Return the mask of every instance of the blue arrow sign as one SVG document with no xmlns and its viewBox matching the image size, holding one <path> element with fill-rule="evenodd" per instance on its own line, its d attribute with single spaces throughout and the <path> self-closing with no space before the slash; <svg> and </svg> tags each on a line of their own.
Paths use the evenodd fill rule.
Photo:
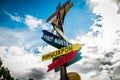
<svg viewBox="0 0 120 80">
<path fill-rule="evenodd" d="M 43 30 L 43 34 L 44 33 L 41 39 L 42 39 L 49 44 L 57 48 L 60 48 L 71 45 L 71 43 L 64 41 L 66 40 L 60 39 L 55 35 L 45 30 Z"/>
</svg>

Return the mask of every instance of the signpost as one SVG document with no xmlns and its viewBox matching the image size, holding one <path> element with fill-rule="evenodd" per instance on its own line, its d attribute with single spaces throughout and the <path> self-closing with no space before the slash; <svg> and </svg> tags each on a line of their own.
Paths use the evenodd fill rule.
<svg viewBox="0 0 120 80">
<path fill-rule="evenodd" d="M 69 39 L 65 36 L 63 28 L 63 25 L 65 16 L 73 5 L 73 3 L 68 0 L 69 1 L 66 1 L 61 7 L 59 2 L 59 6 L 58 4 L 56 11 L 49 17 L 48 18 L 46 21 L 47 22 L 49 22 L 52 18 L 52 22 L 51 23 L 53 27 L 52 31 L 50 32 L 46 30 L 41 31 L 43 32 L 43 34 L 42 39 L 47 43 L 57 48 L 58 48 L 58 50 L 45 54 L 42 56 L 42 61 L 47 61 L 45 60 L 53 59 L 53 62 L 52 63 L 48 65 L 48 72 L 54 69 L 55 69 L 56 72 L 60 70 L 60 80 L 68 80 L 67 71 L 66 67 L 70 65 L 71 65 L 76 62 L 82 58 L 80 55 L 82 53 L 77 52 L 82 48 L 83 44 L 71 44 Z M 52 32 L 56 31 L 56 34 L 55 34 Z"/>
</svg>

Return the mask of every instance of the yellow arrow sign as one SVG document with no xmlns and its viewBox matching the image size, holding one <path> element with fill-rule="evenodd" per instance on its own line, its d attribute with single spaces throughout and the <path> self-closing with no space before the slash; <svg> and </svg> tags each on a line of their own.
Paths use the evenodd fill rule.
<svg viewBox="0 0 120 80">
<path fill-rule="evenodd" d="M 47 53 L 49 54 L 44 54 L 42 57 L 42 61 L 48 60 L 53 58 L 61 56 L 66 54 L 72 51 L 76 51 L 80 50 L 83 45 L 84 44 L 75 44 L 65 47 L 60 48 L 60 49 L 53 52 Z"/>
</svg>

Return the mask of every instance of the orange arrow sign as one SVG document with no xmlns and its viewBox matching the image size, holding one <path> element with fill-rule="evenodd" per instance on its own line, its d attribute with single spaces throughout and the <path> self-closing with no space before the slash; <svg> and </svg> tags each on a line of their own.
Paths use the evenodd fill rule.
<svg viewBox="0 0 120 80">
<path fill-rule="evenodd" d="M 78 52 L 72 51 L 71 52 L 63 56 L 59 59 L 49 65 L 48 66 L 48 71 L 46 72 L 48 72 L 64 64 L 69 62 L 74 59 L 77 53 Z"/>
</svg>

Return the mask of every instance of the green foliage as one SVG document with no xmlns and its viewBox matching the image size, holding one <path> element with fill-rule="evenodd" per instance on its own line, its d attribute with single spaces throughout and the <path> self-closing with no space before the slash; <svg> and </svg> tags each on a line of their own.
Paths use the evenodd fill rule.
<svg viewBox="0 0 120 80">
<path fill-rule="evenodd" d="M 19 79 L 14 79 L 11 75 L 9 70 L 7 69 L 9 68 L 4 68 L 6 67 L 2 66 L 2 61 L 0 57 L 0 80 L 21 80 Z M 29 80 L 35 80 L 31 78 L 30 78 Z"/>
<path fill-rule="evenodd" d="M 5 68 L 3 65 L 2 67 L 2 61 L 0 57 L 0 80 L 14 80 L 14 79 L 11 75 L 8 69 L 9 68 Z"/>
<path fill-rule="evenodd" d="M 35 80 L 31 78 L 30 78 L 29 80 Z"/>
</svg>

